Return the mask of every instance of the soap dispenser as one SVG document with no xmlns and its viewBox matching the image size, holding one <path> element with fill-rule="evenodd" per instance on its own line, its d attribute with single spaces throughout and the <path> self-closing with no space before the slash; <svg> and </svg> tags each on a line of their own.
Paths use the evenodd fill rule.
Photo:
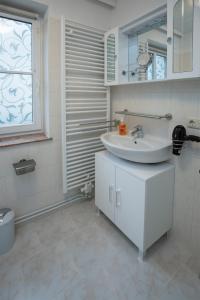
<svg viewBox="0 0 200 300">
<path fill-rule="evenodd" d="M 127 135 L 128 132 L 126 123 L 124 121 L 124 117 L 122 117 L 119 124 L 118 129 L 119 135 L 123 136 Z"/>
</svg>

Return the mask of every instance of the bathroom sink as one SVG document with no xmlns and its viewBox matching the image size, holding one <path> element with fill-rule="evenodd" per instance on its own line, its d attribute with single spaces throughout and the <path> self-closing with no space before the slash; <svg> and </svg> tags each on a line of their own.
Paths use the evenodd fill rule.
<svg viewBox="0 0 200 300">
<path fill-rule="evenodd" d="M 116 132 L 109 132 L 101 135 L 101 140 L 108 151 L 121 158 L 131 161 L 141 163 L 157 163 L 169 160 L 171 155 L 171 150 L 172 144 L 170 140 L 165 139 L 153 136 L 154 135 L 146 135 L 142 138 L 135 138 L 131 136 L 121 136 Z"/>
</svg>

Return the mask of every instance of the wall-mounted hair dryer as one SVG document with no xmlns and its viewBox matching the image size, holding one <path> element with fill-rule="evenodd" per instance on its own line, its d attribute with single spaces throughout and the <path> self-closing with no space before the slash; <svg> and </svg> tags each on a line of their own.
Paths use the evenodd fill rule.
<svg viewBox="0 0 200 300">
<path fill-rule="evenodd" d="M 180 156 L 183 145 L 185 141 L 200 142 L 200 137 L 192 135 L 189 135 L 187 136 L 185 127 L 181 125 L 179 125 L 174 128 L 172 136 L 173 144 L 173 154 L 179 156 Z"/>
</svg>

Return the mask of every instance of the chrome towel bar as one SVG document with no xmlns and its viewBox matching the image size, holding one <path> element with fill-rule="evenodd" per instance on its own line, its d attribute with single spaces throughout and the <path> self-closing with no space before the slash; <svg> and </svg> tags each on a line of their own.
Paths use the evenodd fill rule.
<svg viewBox="0 0 200 300">
<path fill-rule="evenodd" d="M 131 112 L 126 109 L 122 111 L 117 111 L 113 114 L 118 114 L 131 116 L 135 116 L 148 118 L 157 119 L 165 119 L 169 121 L 170 120 L 172 120 L 172 114 L 169 113 L 164 115 L 154 115 L 143 113 L 139 113 Z"/>
</svg>

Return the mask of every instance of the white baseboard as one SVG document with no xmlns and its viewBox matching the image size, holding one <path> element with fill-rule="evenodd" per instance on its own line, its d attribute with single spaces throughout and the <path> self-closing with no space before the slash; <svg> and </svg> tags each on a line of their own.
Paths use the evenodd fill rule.
<svg viewBox="0 0 200 300">
<path fill-rule="evenodd" d="M 82 201 L 86 199 L 81 195 L 79 194 L 64 201 L 56 203 L 57 204 L 50 205 L 45 207 L 41 209 L 36 210 L 33 212 L 22 216 L 15 219 L 15 225 L 27 222 L 33 219 L 43 215 L 47 214 L 56 210 L 60 208 L 65 206 L 69 206 L 75 202 L 80 201 Z"/>
</svg>

